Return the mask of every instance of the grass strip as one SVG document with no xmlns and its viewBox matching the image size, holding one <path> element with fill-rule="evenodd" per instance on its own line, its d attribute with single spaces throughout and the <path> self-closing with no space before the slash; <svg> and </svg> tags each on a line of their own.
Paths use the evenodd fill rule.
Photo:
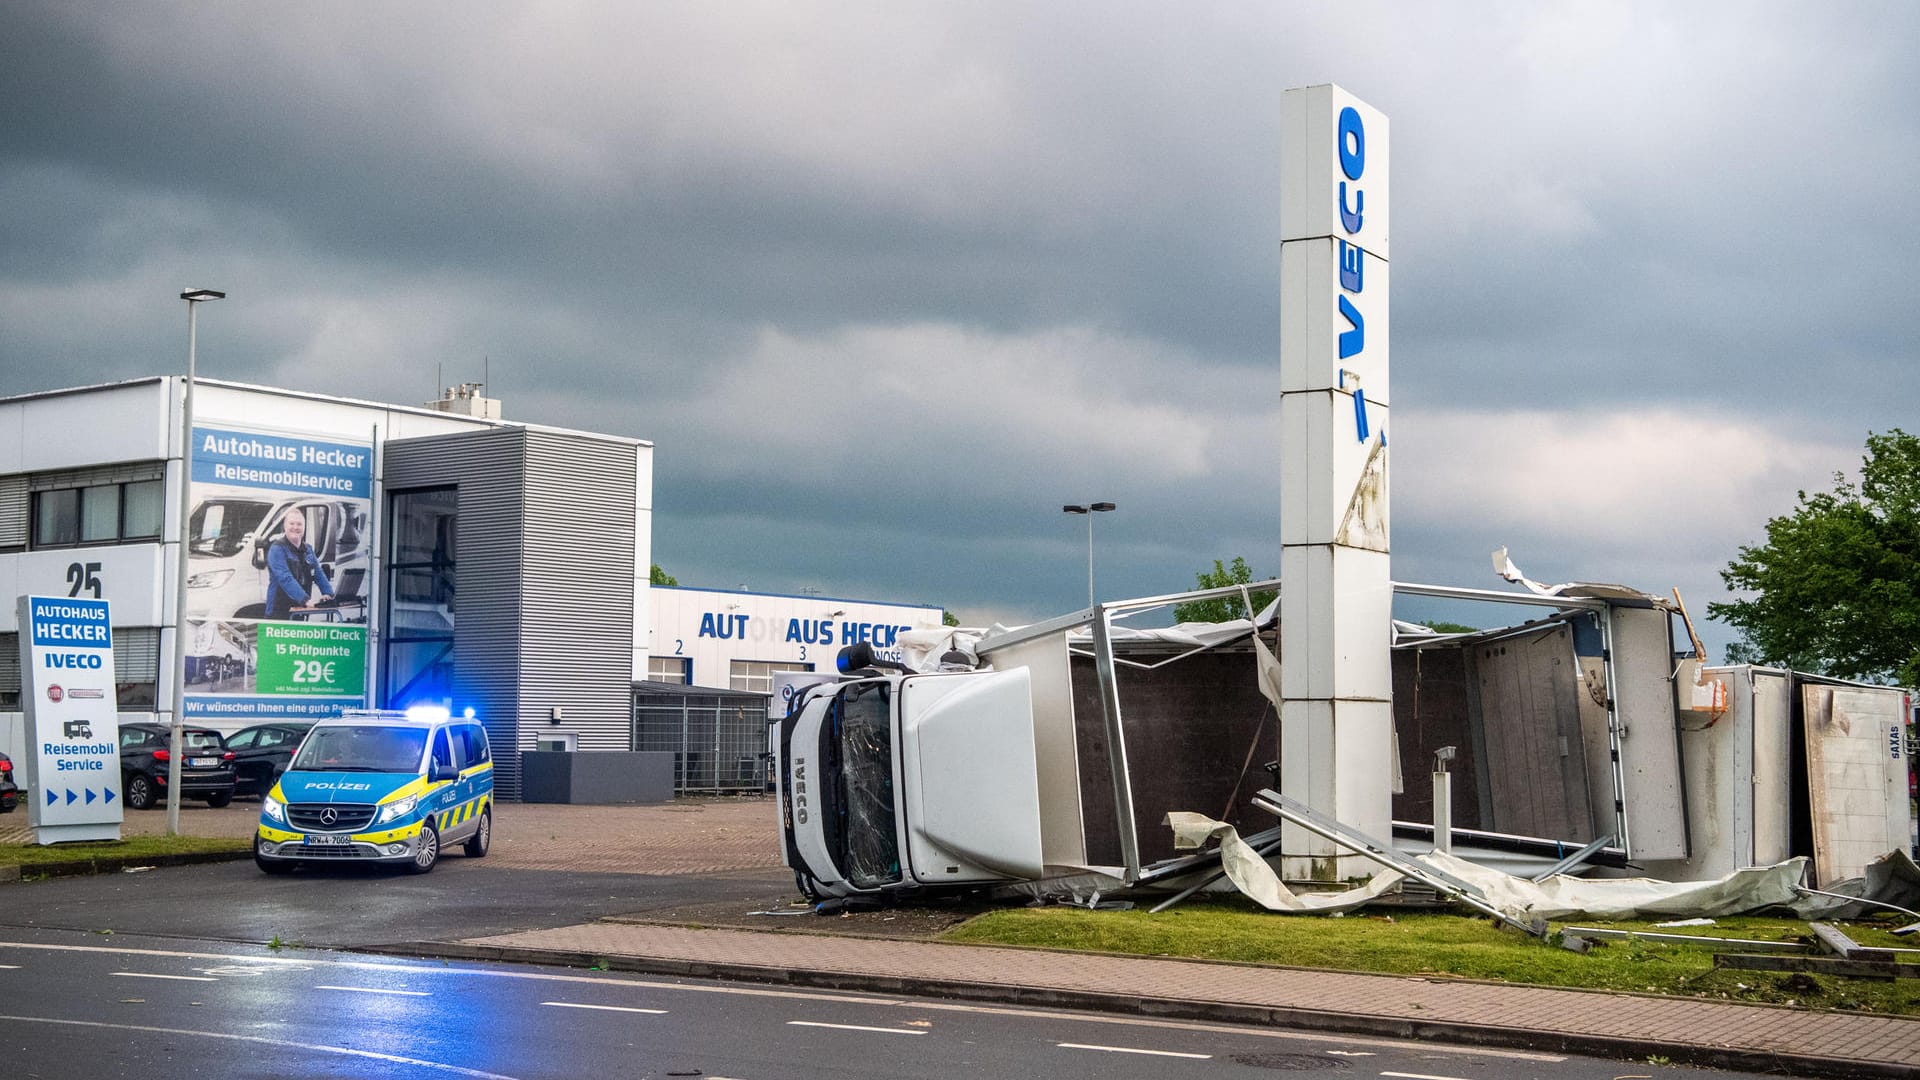
<svg viewBox="0 0 1920 1080">
<path fill-rule="evenodd" d="M 48 845 L 26 844 L 0 844 L 0 866 L 17 865 L 28 868 L 38 865 L 77 862 L 99 859 L 134 860 L 169 855 L 214 852 L 245 851 L 251 847 L 251 838 L 194 837 L 184 836 L 138 836 L 116 841 L 82 841 Z"/>
<path fill-rule="evenodd" d="M 1276 915 L 1237 900 L 1195 901 L 1156 916 L 1145 911 L 1091 911 L 1063 907 L 1007 909 L 984 914 L 944 933 L 941 940 L 1433 977 L 1451 977 L 1583 989 L 1636 992 L 1920 1016 L 1920 979 L 1884 981 L 1789 973 L 1714 970 L 1711 947 L 1635 940 L 1596 941 L 1590 953 L 1580 954 L 1494 927 L 1488 919 L 1426 912 L 1352 914 L 1342 917 Z M 1665 933 L 1772 940 L 1811 940 L 1806 924 L 1792 919 L 1724 918 L 1709 926 L 1660 930 Z M 1844 924 L 1847 931 L 1861 946 L 1910 947 L 1874 922 Z M 1578 924 L 1629 930 L 1654 930 L 1654 921 L 1579 920 Z"/>
</svg>

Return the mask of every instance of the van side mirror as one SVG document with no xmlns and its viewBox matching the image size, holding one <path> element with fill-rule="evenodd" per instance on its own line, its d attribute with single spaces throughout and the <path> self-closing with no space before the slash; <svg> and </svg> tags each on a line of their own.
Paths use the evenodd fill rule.
<svg viewBox="0 0 1920 1080">
<path fill-rule="evenodd" d="M 457 780 L 459 776 L 459 771 L 453 764 L 445 764 L 436 762 L 430 768 L 428 781 L 434 783 Z"/>
</svg>

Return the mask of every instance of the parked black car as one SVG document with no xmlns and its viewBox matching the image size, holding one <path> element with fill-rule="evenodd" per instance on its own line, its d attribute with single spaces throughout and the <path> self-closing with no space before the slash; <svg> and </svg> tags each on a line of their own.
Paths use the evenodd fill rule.
<svg viewBox="0 0 1920 1080">
<path fill-rule="evenodd" d="M 226 747 L 235 757 L 236 781 L 235 795 L 264 795 L 270 792 L 313 724 L 309 722 L 276 722 L 246 728 L 225 738 Z"/>
<path fill-rule="evenodd" d="M 120 753 L 125 804 L 129 809 L 142 810 L 164 801 L 169 768 L 170 729 L 165 725 L 146 723 L 121 724 L 120 729 Z M 185 728 L 183 734 L 183 757 L 181 772 L 181 798 L 203 798 L 212 807 L 226 806 L 233 798 L 235 785 L 234 754 L 227 749 L 220 735 L 211 729 Z"/>
<path fill-rule="evenodd" d="M 13 769 L 13 764 L 6 754 L 0 752 L 0 813 L 12 812 L 18 801 L 18 790 Z"/>
</svg>

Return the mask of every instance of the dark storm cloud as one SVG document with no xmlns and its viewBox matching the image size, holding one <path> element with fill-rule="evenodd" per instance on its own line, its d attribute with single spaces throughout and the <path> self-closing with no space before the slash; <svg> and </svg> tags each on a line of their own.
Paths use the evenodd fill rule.
<svg viewBox="0 0 1920 1080">
<path fill-rule="evenodd" d="M 1084 600 L 1084 523 L 1059 514 L 1061 501 L 1112 498 L 1124 508 L 1097 523 L 1103 593 L 1178 589 L 1215 556 L 1277 564 L 1278 112 L 1283 88 L 1336 79 L 1392 116 L 1396 234 L 1393 333 L 1397 576 L 1490 584 L 1485 552 L 1503 541 L 1540 552 L 1538 573 L 1695 588 L 1802 485 L 1853 464 L 1866 429 L 1905 423 L 1920 390 L 1910 273 L 1920 222 L 1908 192 L 1920 163 L 1920 68 L 1905 54 L 1920 21 L 1910 5 L 841 4 L 519 5 L 10 5 L 0 35 L 0 390 L 17 392 L 171 369 L 180 355 L 180 287 L 225 287 L 234 297 L 202 321 L 201 364 L 220 376 L 408 402 L 486 370 L 511 416 L 656 440 L 656 554 L 685 580 L 928 600 L 995 617 L 1056 611 Z"/>
</svg>

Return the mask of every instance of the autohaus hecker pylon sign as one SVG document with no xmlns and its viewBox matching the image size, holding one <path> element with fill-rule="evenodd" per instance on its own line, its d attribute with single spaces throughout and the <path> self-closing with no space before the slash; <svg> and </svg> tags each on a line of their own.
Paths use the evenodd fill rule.
<svg viewBox="0 0 1920 1080">
<path fill-rule="evenodd" d="M 116 684 L 109 605 L 105 600 L 25 596 L 18 598 L 23 706 L 28 751 L 24 765 L 30 810 L 29 821 L 41 845 L 68 840 L 119 840 L 123 815 L 120 786 Z"/>
</svg>

